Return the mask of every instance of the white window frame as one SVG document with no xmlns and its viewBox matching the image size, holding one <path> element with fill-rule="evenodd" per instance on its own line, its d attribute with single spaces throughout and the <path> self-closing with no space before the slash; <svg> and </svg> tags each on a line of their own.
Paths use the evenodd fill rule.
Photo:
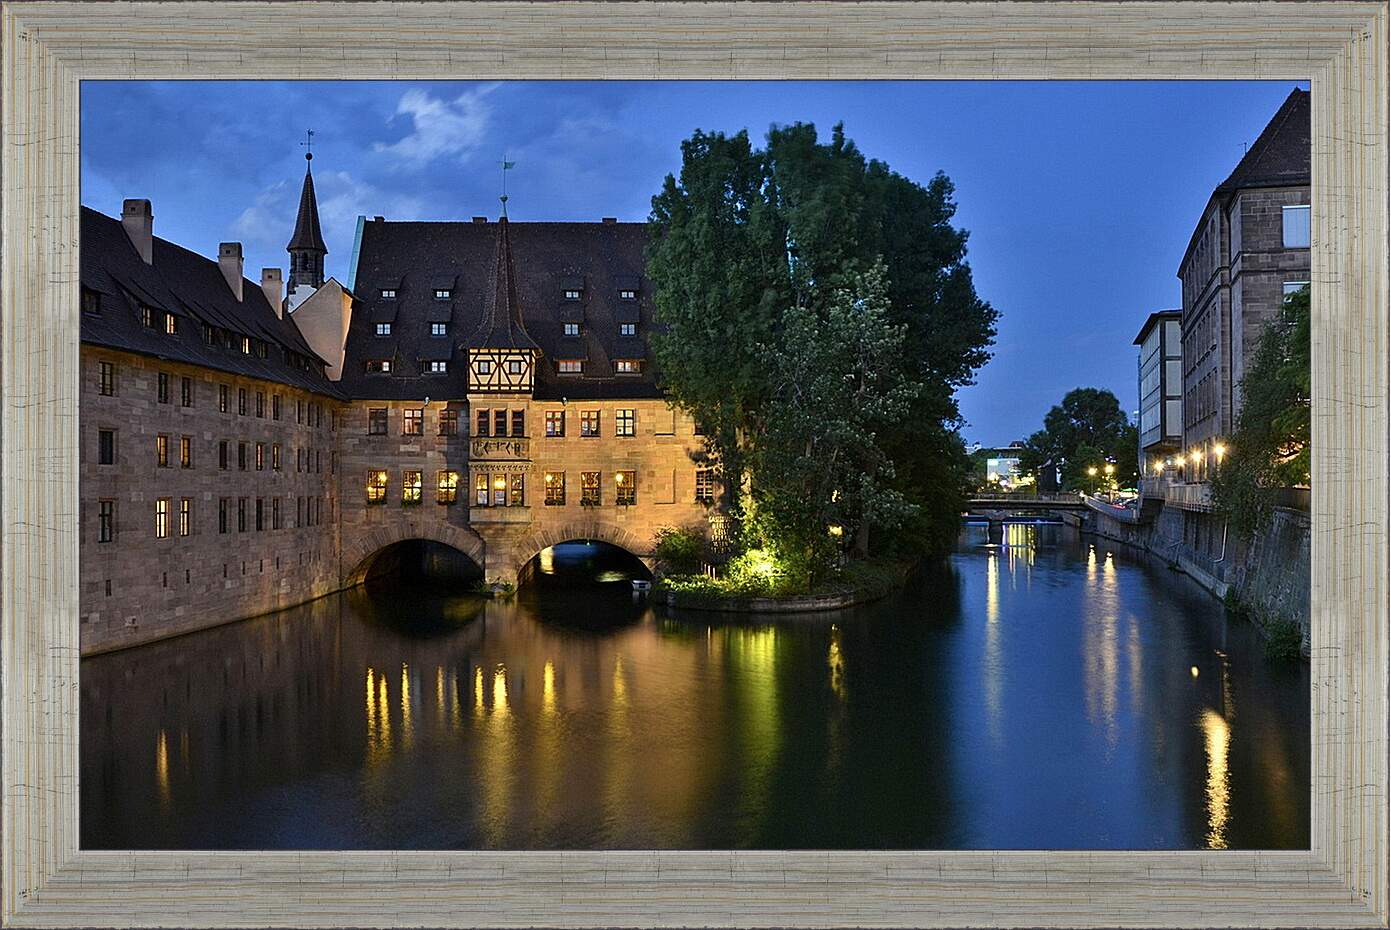
<svg viewBox="0 0 1391 930">
<path fill-rule="evenodd" d="M 1311 225 L 1310 204 L 1288 205 L 1282 206 L 1282 247 L 1287 248 L 1309 248 L 1311 244 Z M 1291 238 L 1291 217 L 1302 214 L 1303 218 L 1301 225 L 1293 229 L 1301 234 Z M 1303 242 L 1297 241 L 1302 238 Z"/>
<path fill-rule="evenodd" d="M 375 333 L 378 336 L 387 336 L 391 335 L 392 325 L 390 322 L 382 322 L 376 324 Z"/>
</svg>

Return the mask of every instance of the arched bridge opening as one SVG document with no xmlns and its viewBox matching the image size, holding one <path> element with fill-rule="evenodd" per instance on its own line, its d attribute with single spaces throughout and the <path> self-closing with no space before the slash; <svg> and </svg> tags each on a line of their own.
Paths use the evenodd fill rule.
<svg viewBox="0 0 1391 930">
<path fill-rule="evenodd" d="M 518 586 L 535 585 L 550 588 L 572 588 L 618 586 L 630 591 L 632 580 L 652 580 L 652 570 L 642 558 L 620 545 L 600 539 L 577 538 L 558 541 L 541 549 L 519 569 Z"/>
<path fill-rule="evenodd" d="M 345 539 L 342 560 L 344 585 L 350 587 L 391 576 L 422 582 L 475 583 L 482 577 L 486 565 L 484 541 L 471 530 L 454 527 L 421 527 L 405 525 L 374 528 Z"/>
</svg>

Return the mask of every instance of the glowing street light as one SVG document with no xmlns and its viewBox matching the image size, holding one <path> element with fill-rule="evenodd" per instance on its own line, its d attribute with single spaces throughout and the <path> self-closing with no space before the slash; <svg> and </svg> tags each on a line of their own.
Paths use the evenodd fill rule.
<svg viewBox="0 0 1391 930">
<path fill-rule="evenodd" d="M 1087 474 L 1092 477 L 1095 477 L 1098 473 L 1098 469 L 1094 466 L 1092 466 L 1087 469 Z"/>
<path fill-rule="evenodd" d="M 1221 460 L 1227 451 L 1225 446 L 1220 443 L 1214 444 L 1213 450 L 1219 461 Z"/>
<path fill-rule="evenodd" d="M 1115 469 L 1114 465 L 1107 463 L 1104 468 L 1105 474 L 1110 475 L 1114 473 Z"/>
</svg>

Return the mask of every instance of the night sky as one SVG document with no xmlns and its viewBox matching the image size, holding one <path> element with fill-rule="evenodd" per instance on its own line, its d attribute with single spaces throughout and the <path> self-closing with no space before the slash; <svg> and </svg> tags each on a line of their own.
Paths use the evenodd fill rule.
<svg viewBox="0 0 1391 930">
<path fill-rule="evenodd" d="M 662 82 L 417 83 L 413 82 L 85 82 L 82 89 L 82 203 L 118 217 L 123 197 L 151 198 L 157 235 L 213 257 L 220 241 L 242 240 L 250 279 L 264 266 L 284 266 L 303 171 L 304 129 L 314 128 L 315 175 L 330 273 L 346 281 L 356 216 L 452 221 L 497 212 L 501 158 L 517 162 L 507 181 L 513 220 L 644 220 L 664 176 L 679 169 L 679 143 L 695 129 L 750 132 L 759 140 L 771 124 L 813 121 L 826 139 L 838 120 L 862 151 L 919 182 L 942 170 L 956 183 L 957 224 L 971 231 L 968 257 L 979 293 L 1002 313 L 994 358 L 960 396 L 966 439 L 1002 445 L 1038 429 L 1044 412 L 1072 387 L 1095 386 L 1113 390 L 1133 417 L 1136 401 L 1134 333 L 1150 311 L 1179 305 L 1178 262 L 1213 187 L 1225 178 L 1294 86 L 1288 82 Z"/>
</svg>

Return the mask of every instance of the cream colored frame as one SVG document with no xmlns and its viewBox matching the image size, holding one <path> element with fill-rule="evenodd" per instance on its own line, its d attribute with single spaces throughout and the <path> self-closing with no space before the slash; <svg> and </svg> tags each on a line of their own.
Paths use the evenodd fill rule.
<svg viewBox="0 0 1391 930">
<path fill-rule="evenodd" d="M 1387 9 L 1376 3 L 980 3 L 787 4 L 63 3 L 15 2 L 2 5 L 3 147 L 0 159 L 0 475 L 0 659 L 3 790 L 0 918 L 13 926 L 617 926 L 621 925 L 910 926 L 1385 926 L 1387 921 L 1388 442 Z M 1314 429 L 1312 850 L 1308 852 L 509 852 L 233 853 L 83 852 L 78 849 L 78 682 L 77 489 L 79 80 L 190 78 L 1081 79 L 1311 79 L 1313 110 Z"/>
</svg>

